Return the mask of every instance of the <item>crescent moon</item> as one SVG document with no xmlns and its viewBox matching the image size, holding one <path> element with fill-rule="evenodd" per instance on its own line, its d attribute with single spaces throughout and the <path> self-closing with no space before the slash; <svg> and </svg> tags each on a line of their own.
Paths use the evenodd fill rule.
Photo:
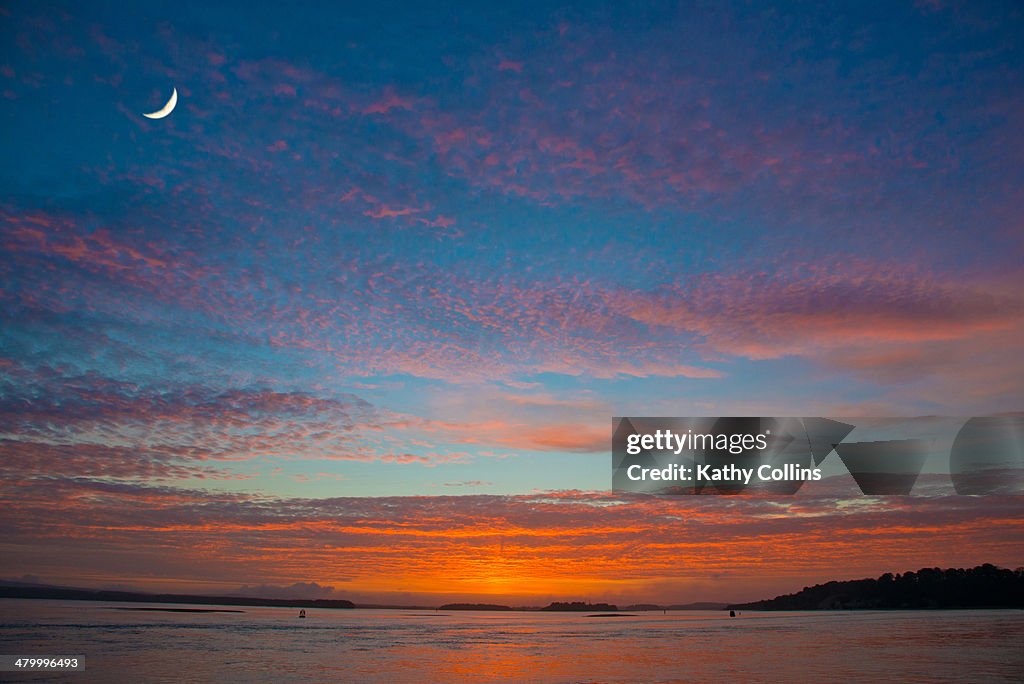
<svg viewBox="0 0 1024 684">
<path fill-rule="evenodd" d="M 171 96 L 167 103 L 160 110 L 150 113 L 144 113 L 143 116 L 152 119 L 161 119 L 169 115 L 174 109 L 177 103 L 177 93 L 176 88 L 174 88 Z"/>
</svg>

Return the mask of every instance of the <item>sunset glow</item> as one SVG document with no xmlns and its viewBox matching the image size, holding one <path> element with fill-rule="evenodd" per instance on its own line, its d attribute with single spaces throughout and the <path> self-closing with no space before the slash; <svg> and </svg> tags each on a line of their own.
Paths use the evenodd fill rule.
<svg viewBox="0 0 1024 684">
<path fill-rule="evenodd" d="M 611 416 L 983 415 L 1024 409 L 1024 43 L 1024 15 L 1016 5 L 932 2 L 769 10 L 728 2 L 695 11 L 667 3 L 477 9 L 325 7 L 315 15 L 285 4 L 238 8 L 197 4 L 173 21 L 162 4 L 22 3 L 0 7 L 0 106 L 5 150 L 0 180 L 0 578 L 78 587 L 336 598 L 411 606 L 489 599 L 524 607 L 562 600 L 671 603 L 755 600 L 823 581 L 937 566 L 1024 565 L 1024 507 L 1020 496 L 952 496 L 927 472 L 912 497 L 866 497 L 847 474 L 809 484 L 798 497 L 617 495 L 611 492 Z M 160 121 L 140 116 L 161 107 L 174 87 L 178 105 Z"/>
</svg>

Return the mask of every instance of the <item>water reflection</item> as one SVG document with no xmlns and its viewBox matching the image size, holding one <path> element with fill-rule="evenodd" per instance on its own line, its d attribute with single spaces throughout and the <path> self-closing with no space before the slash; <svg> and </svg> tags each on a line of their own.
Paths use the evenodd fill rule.
<svg viewBox="0 0 1024 684">
<path fill-rule="evenodd" d="M 1019 680 L 1024 670 L 1024 649 L 1020 649 L 1024 611 L 841 612 L 827 613 L 746 613 L 733 620 L 724 613 L 654 613 L 608 619 L 556 613 L 407 613 L 400 611 L 308 611 L 308 619 L 297 620 L 292 609 L 250 608 L 239 614 L 126 613 L 95 603 L 1 600 L 0 640 L 5 652 L 85 654 L 86 671 L 75 675 L 76 681 L 211 681 L 500 681 L 776 681 L 780 680 L 909 681 Z M 15 675 L 23 680 L 55 681 L 67 675 Z"/>
</svg>

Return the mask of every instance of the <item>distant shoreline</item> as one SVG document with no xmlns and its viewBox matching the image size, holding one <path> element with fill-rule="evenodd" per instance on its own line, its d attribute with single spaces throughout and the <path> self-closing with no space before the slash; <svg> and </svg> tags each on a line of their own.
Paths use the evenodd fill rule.
<svg viewBox="0 0 1024 684">
<path fill-rule="evenodd" d="M 250 597 L 165 594 L 151 594 L 136 592 L 49 587 L 17 586 L 0 586 L 0 598 L 51 600 L 69 600 L 111 602 L 244 606 L 338 609 L 352 609 L 356 606 L 348 600 L 322 600 L 276 599 Z"/>
<path fill-rule="evenodd" d="M 798 592 L 761 601 L 727 604 L 706 602 L 662 606 L 654 604 L 634 604 L 621 607 L 609 603 L 553 602 L 543 607 L 512 606 L 483 603 L 450 603 L 438 607 L 377 604 L 358 604 L 342 599 L 295 599 L 177 594 L 154 594 L 141 592 L 86 589 L 14 582 L 0 582 L 0 598 L 135 603 L 188 604 L 197 605 L 308 608 L 332 610 L 371 609 L 437 611 L 587 612 L 601 614 L 682 611 L 719 611 L 730 610 L 768 612 L 776 611 L 869 610 L 925 610 L 1024 609 L 1024 568 L 1010 570 L 989 564 L 971 568 L 929 568 L 895 575 L 887 573 L 876 579 L 834 581 L 805 588 Z M 188 612 L 201 612 L 198 608 Z"/>
<path fill-rule="evenodd" d="M 266 607 L 315 608 L 335 610 L 366 609 L 438 611 L 559 612 L 594 612 L 620 609 L 609 604 L 563 603 L 556 602 L 545 606 L 523 606 L 517 607 L 494 604 L 455 603 L 438 606 L 421 606 L 374 604 L 356 604 L 348 600 L 332 599 L 284 599 L 249 597 L 169 594 L 153 594 L 138 592 L 87 589 L 36 585 L 0 584 L 0 599 L 64 600 L 103 602 L 153 603 Z M 721 611 L 728 604 L 701 602 L 697 603 L 660 606 L 650 604 L 626 606 L 621 610 L 633 612 L 698 611 Z"/>
<path fill-rule="evenodd" d="M 555 613 L 588 617 L 642 617 L 642 613 L 694 613 L 699 612 L 728 614 L 726 609 L 709 609 L 667 608 L 599 614 L 587 614 L 582 611 L 546 611 L 538 607 L 527 607 L 477 608 L 471 609 L 422 606 L 382 605 L 355 605 L 351 608 L 338 608 L 319 604 L 315 601 L 295 601 L 283 599 L 263 599 L 244 597 L 181 597 L 189 600 L 171 600 L 158 596 L 142 595 L 136 599 L 111 598 L 105 596 L 22 595 L 9 591 L 9 587 L 0 587 L 0 600 L 33 600 L 78 601 L 96 603 L 110 603 L 115 602 L 208 605 L 234 605 L 250 607 L 321 608 L 327 610 L 400 610 L 430 613 L 467 612 Z M 891 608 L 859 607 L 825 608 L 778 608 L 750 607 L 746 604 L 739 604 L 736 609 L 752 613 L 769 614 L 779 612 L 804 613 L 839 612 L 940 612 L 980 610 L 1018 611 L 1024 608 L 1012 606 L 928 607 L 923 606 Z M 232 613 L 245 614 L 244 610 L 216 609 L 106 606 L 111 609 L 125 611 L 184 613 Z"/>
</svg>

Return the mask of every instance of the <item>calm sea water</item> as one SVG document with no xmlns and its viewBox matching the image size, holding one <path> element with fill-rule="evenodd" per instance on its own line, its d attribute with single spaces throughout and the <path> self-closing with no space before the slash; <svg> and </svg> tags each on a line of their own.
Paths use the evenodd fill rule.
<svg viewBox="0 0 1024 684">
<path fill-rule="evenodd" d="M 380 610 L 307 610 L 308 618 L 300 621 L 294 609 L 241 607 L 244 613 L 173 613 L 122 611 L 116 607 L 138 608 L 145 604 L 10 600 L 0 598 L 0 654 L 85 655 L 86 671 L 77 673 L 0 674 L 3 681 L 150 682 L 214 681 L 218 682 L 529 681 L 549 682 L 666 681 L 708 682 L 809 681 L 875 682 L 1024 681 L 1024 611 L 745 613 L 734 619 L 712 612 L 638 613 L 631 617 L 601 618 L 561 613 L 511 613 Z"/>
</svg>

